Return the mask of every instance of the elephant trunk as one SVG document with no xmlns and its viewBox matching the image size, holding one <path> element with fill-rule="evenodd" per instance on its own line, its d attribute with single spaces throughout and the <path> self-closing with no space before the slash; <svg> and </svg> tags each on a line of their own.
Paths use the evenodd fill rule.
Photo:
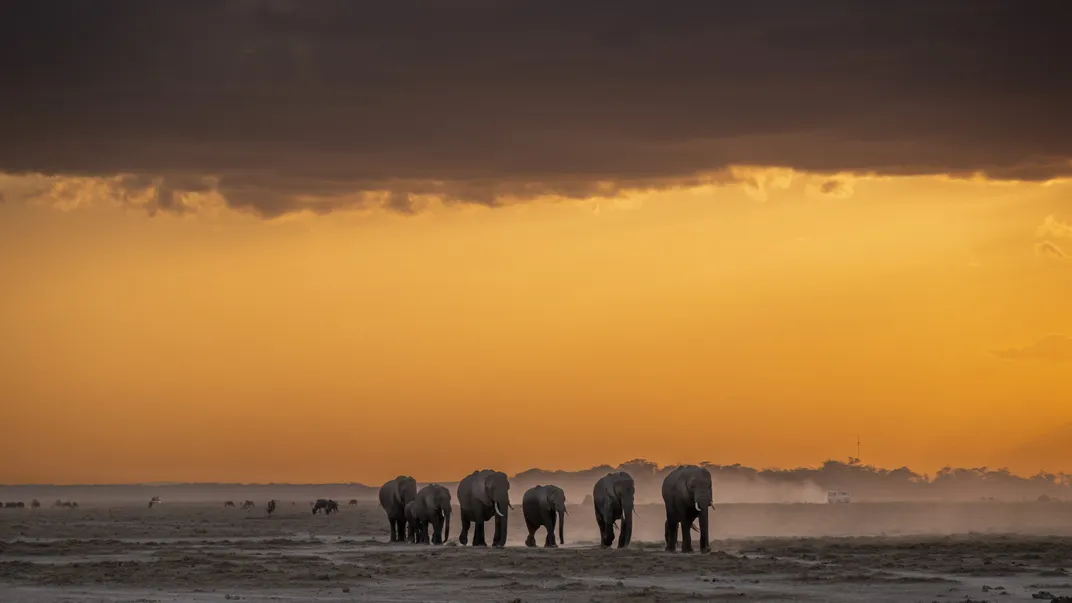
<svg viewBox="0 0 1072 603">
<path fill-rule="evenodd" d="M 699 536 L 700 542 L 700 551 L 707 551 L 709 546 L 709 517 L 708 510 L 705 506 L 699 516 L 700 532 Z"/>
<path fill-rule="evenodd" d="M 564 545 L 564 533 L 565 511 L 565 507 L 564 505 L 558 510 L 559 532 L 559 543 Z"/>
<path fill-rule="evenodd" d="M 622 517 L 621 532 L 619 538 L 619 546 L 624 547 L 630 545 L 634 510 L 632 500 L 622 500 Z"/>
<path fill-rule="evenodd" d="M 444 525 L 443 542 L 445 543 L 449 540 L 450 530 L 450 526 L 451 510 L 449 506 L 443 511 Z"/>
<path fill-rule="evenodd" d="M 504 519 L 507 517 L 507 513 L 512 507 L 510 504 L 508 495 L 504 494 L 497 496 L 493 504 L 496 515 Z"/>
</svg>

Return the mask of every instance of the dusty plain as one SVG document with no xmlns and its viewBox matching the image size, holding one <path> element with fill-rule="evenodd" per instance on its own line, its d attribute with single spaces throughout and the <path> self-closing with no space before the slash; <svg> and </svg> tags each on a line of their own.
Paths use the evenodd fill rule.
<svg viewBox="0 0 1072 603">
<path fill-rule="evenodd" d="M 387 522 L 376 503 L 345 504 L 336 516 L 311 515 L 308 501 L 282 501 L 272 517 L 265 513 L 265 500 L 249 511 L 213 503 L 164 503 L 159 505 L 80 502 L 79 508 L 0 509 L 0 601 L 7 603 L 81 602 L 350 601 L 659 602 L 672 601 L 1035 601 L 1072 595 L 1072 503 L 965 503 L 721 504 L 713 515 L 712 551 L 706 555 L 663 552 L 662 507 L 639 505 L 632 548 L 600 550 L 591 507 L 571 504 L 566 526 L 566 545 L 555 550 L 525 548 L 520 504 L 510 516 L 508 547 L 502 550 L 457 546 L 458 524 L 456 512 L 449 543 L 439 547 L 386 543 Z"/>
</svg>

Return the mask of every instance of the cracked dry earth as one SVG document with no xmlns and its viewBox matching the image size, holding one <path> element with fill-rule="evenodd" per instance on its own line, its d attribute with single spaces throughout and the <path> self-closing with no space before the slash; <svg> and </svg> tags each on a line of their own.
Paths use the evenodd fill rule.
<svg viewBox="0 0 1072 603">
<path fill-rule="evenodd" d="M 843 537 L 729 538 L 716 532 L 711 554 L 665 553 L 652 532 L 661 532 L 657 508 L 640 510 L 651 525 L 637 526 L 634 533 L 645 538 L 626 550 L 600 550 L 579 509 L 572 516 L 566 534 L 571 543 L 556 550 L 528 549 L 519 543 L 525 537 L 518 512 L 512 516 L 509 546 L 502 550 L 459 547 L 453 542 L 441 547 L 388 544 L 382 540 L 387 527 L 375 505 L 359 505 L 333 517 L 311 516 L 299 507 L 286 508 L 270 519 L 260 513 L 198 505 L 176 505 L 149 510 L 132 506 L 0 514 L 0 602 L 48 602 L 297 601 L 629 601 L 1033 601 L 1041 593 L 1056 597 L 1072 595 L 1072 536 L 986 534 Z"/>
</svg>

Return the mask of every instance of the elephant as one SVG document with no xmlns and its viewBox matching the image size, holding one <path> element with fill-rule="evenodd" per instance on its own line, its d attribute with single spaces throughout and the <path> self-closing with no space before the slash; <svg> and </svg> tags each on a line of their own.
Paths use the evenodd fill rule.
<svg viewBox="0 0 1072 603">
<path fill-rule="evenodd" d="M 422 543 L 422 536 L 419 530 L 419 526 L 416 511 L 416 500 L 408 502 L 405 506 L 404 511 L 406 522 L 406 542 L 411 543 Z"/>
<path fill-rule="evenodd" d="M 621 530 L 618 540 L 618 548 L 626 548 L 630 545 L 632 529 L 632 516 L 635 511 L 634 506 L 635 486 L 633 478 L 627 472 L 619 471 L 607 475 L 596 482 L 593 491 L 593 502 L 597 523 L 600 531 L 602 548 L 608 548 L 614 543 L 615 520 L 621 519 Z"/>
<path fill-rule="evenodd" d="M 543 526 L 546 530 L 545 547 L 552 548 L 557 546 L 555 538 L 556 513 L 559 530 L 558 542 L 564 545 L 564 523 L 567 512 L 564 491 L 559 487 L 552 485 L 536 485 L 525 492 L 522 502 L 523 513 L 528 531 L 528 535 L 525 544 L 530 547 L 536 546 L 535 535 L 536 530 Z"/>
<path fill-rule="evenodd" d="M 485 523 L 489 518 L 495 517 L 495 526 L 492 546 L 500 548 L 505 546 L 508 526 L 508 513 L 512 508 L 509 499 L 509 480 L 504 472 L 485 469 L 476 471 L 462 479 L 457 488 L 458 499 L 461 512 L 461 529 L 458 542 L 463 545 L 468 544 L 468 532 L 470 523 L 474 523 L 473 546 L 487 546 L 485 538 Z"/>
<path fill-rule="evenodd" d="M 700 552 L 709 552 L 709 532 L 708 507 L 713 509 L 712 478 L 708 469 L 692 465 L 685 465 L 672 470 L 664 479 L 662 487 L 662 495 L 666 510 L 665 537 L 666 551 L 674 552 L 676 548 L 678 527 L 680 524 L 682 552 L 692 552 L 691 533 L 694 519 L 699 518 Z"/>
<path fill-rule="evenodd" d="M 419 536 L 418 541 L 438 545 L 449 540 L 452 496 L 446 487 L 436 484 L 431 484 L 423 487 L 417 494 L 414 502 L 415 526 Z M 429 524 L 432 528 L 431 540 L 428 532 Z"/>
<path fill-rule="evenodd" d="M 389 520 L 391 533 L 390 542 L 401 542 L 409 540 L 406 531 L 407 523 L 405 515 L 405 505 L 415 499 L 417 490 L 415 479 L 409 476 L 401 475 L 384 483 L 379 492 L 379 499 L 381 506 L 385 511 Z"/>
</svg>

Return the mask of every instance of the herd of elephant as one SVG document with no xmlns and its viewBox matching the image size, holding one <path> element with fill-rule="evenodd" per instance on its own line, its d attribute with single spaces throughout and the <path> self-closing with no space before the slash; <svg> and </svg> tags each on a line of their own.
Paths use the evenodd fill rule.
<svg viewBox="0 0 1072 603">
<path fill-rule="evenodd" d="M 442 544 L 449 539 L 452 497 L 449 489 L 437 484 L 426 485 L 418 491 L 416 481 L 411 476 L 399 476 L 383 484 L 379 492 L 379 500 L 388 517 L 392 542 Z M 666 511 L 665 534 L 666 551 L 676 551 L 680 530 L 682 551 L 691 553 L 693 522 L 699 520 L 699 547 L 702 552 L 709 551 L 709 531 L 708 508 L 713 508 L 711 475 L 706 468 L 689 465 L 676 468 L 663 479 L 662 494 Z M 476 471 L 462 479 L 456 488 L 461 518 L 460 544 L 467 545 L 470 525 L 474 528 L 472 546 L 487 546 L 484 523 L 495 518 L 492 547 L 504 547 L 506 542 L 508 513 L 513 509 L 509 499 L 510 483 L 505 473 L 488 469 Z M 634 481 L 627 472 L 617 471 L 600 478 L 594 486 L 592 500 L 603 549 L 613 546 L 619 521 L 618 548 L 629 547 L 632 534 L 635 490 Z M 522 499 L 522 509 L 528 532 L 526 546 L 536 546 L 535 534 L 541 527 L 546 530 L 545 547 L 554 547 L 564 542 L 566 503 L 563 489 L 552 485 L 537 485 L 526 491 Z M 558 528 L 557 544 L 555 533 L 556 524 Z"/>
</svg>

